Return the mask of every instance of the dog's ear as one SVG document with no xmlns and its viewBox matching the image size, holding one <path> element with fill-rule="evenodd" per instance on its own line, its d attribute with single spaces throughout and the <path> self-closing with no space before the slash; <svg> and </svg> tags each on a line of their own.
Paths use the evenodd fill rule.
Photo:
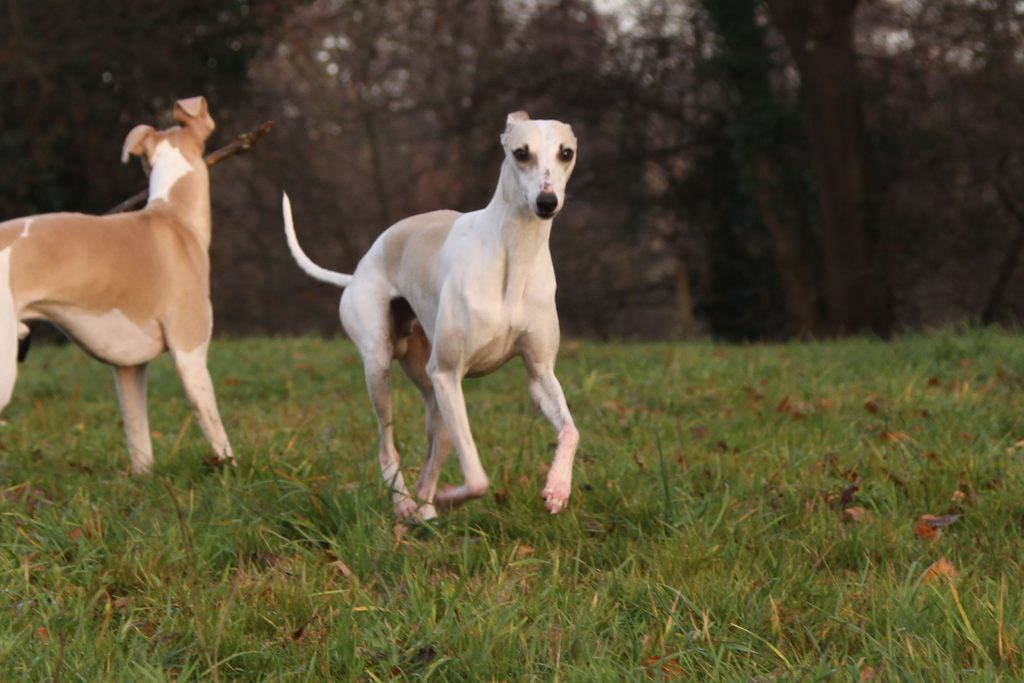
<svg viewBox="0 0 1024 683">
<path fill-rule="evenodd" d="M 125 140 L 122 151 L 121 158 L 122 163 L 127 163 L 131 154 L 143 156 L 147 150 L 147 144 L 155 131 L 153 127 L 145 124 L 139 124 L 130 131 Z"/>
<path fill-rule="evenodd" d="M 507 135 L 514 125 L 521 122 L 530 120 L 530 115 L 526 112 L 521 110 L 507 114 L 506 127 L 499 139 L 504 146 Z"/>
<path fill-rule="evenodd" d="M 190 98 L 178 100 L 175 104 L 173 112 L 174 119 L 186 127 L 196 130 L 204 140 L 215 130 L 215 124 L 208 112 L 208 107 L 205 98 L 200 96 Z"/>
<path fill-rule="evenodd" d="M 506 122 L 506 132 L 516 124 L 525 121 L 530 120 L 529 114 L 525 111 L 520 110 L 508 114 Z"/>
</svg>

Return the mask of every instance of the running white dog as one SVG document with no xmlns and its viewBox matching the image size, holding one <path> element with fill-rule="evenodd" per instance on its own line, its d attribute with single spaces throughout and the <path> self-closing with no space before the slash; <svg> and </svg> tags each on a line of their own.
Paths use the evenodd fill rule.
<svg viewBox="0 0 1024 683">
<path fill-rule="evenodd" d="M 212 329 L 212 308 L 209 295 L 211 220 L 208 169 L 203 157 L 204 143 L 215 127 L 203 97 L 178 100 L 172 114 L 181 125 L 159 132 L 144 124 L 131 129 L 122 148 L 123 163 L 132 155 L 141 156 L 150 178 L 148 203 L 142 210 L 106 216 L 58 213 L 21 218 L 0 223 L 0 411 L 9 403 L 17 376 L 18 339 L 28 337 L 31 322 L 45 320 L 58 325 L 90 355 L 113 366 L 134 475 L 151 470 L 153 458 L 146 403 L 146 363 L 169 348 L 200 427 L 212 445 L 216 461 L 234 463 L 232 451 L 219 415 L 206 360 Z"/>
<path fill-rule="evenodd" d="M 374 243 L 351 276 L 317 267 L 303 252 L 296 239 L 288 196 L 283 197 L 284 226 L 292 256 L 311 277 L 345 288 L 339 307 L 342 324 L 362 354 L 367 385 L 380 428 L 380 463 L 384 479 L 392 489 L 396 515 L 435 518 L 436 506 L 450 505 L 484 495 L 490 486 L 472 437 L 461 384 L 464 377 L 493 373 L 513 356 L 522 356 L 528 372 L 530 396 L 558 432 L 558 444 L 542 495 L 551 514 L 564 510 L 570 496 L 573 460 L 580 438 L 553 370 L 559 343 L 559 324 L 555 304 L 556 281 L 548 243 L 553 219 L 565 201 L 565 187 L 575 165 L 577 141 L 569 125 L 556 121 L 530 120 L 525 112 L 510 113 L 501 140 L 505 153 L 497 189 L 487 208 L 474 212 L 436 211 L 407 218 L 390 227 Z M 429 449 L 413 499 L 401 474 L 392 429 L 391 362 L 396 358 L 421 392 L 426 408 Z M 454 442 L 465 483 L 436 491 L 439 471 Z"/>
</svg>

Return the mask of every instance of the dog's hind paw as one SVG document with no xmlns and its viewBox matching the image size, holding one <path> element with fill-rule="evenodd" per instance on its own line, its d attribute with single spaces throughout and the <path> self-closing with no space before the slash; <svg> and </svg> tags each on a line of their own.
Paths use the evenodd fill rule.
<svg viewBox="0 0 1024 683">
<path fill-rule="evenodd" d="M 410 497 L 405 497 L 399 503 L 395 505 L 395 514 L 398 519 L 404 522 L 411 523 L 434 520 L 437 516 L 436 508 L 431 503 L 418 504 L 416 500 Z"/>
</svg>

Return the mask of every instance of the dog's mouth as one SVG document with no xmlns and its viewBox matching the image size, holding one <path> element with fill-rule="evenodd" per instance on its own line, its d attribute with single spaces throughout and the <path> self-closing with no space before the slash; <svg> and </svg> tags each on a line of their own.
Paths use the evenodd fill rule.
<svg viewBox="0 0 1024 683">
<path fill-rule="evenodd" d="M 558 213 L 558 209 L 546 210 L 539 208 L 535 210 L 535 214 L 539 217 L 543 219 L 549 219 L 554 217 Z"/>
</svg>

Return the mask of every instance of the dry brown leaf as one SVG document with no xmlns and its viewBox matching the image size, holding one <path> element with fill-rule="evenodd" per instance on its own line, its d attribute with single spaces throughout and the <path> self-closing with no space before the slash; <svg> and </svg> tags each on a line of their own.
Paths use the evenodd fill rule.
<svg viewBox="0 0 1024 683">
<path fill-rule="evenodd" d="M 865 522 L 870 520 L 872 516 L 870 511 L 861 506 L 854 506 L 843 509 L 843 512 L 846 519 L 853 522 Z"/>
<path fill-rule="evenodd" d="M 660 678 L 664 680 L 687 680 L 686 671 L 675 657 L 665 658 L 654 655 L 641 660 L 643 665 L 649 678 Z M 660 669 L 660 676 L 656 675 L 656 669 Z"/>
<path fill-rule="evenodd" d="M 344 578 L 356 578 L 355 574 L 342 560 L 338 559 L 329 564 L 340 573 Z"/>
<path fill-rule="evenodd" d="M 409 528 L 405 523 L 398 522 L 393 525 L 393 530 L 394 546 L 397 548 L 403 541 L 409 530 Z"/>
<path fill-rule="evenodd" d="M 865 683 L 876 680 L 878 673 L 878 669 L 871 665 L 867 665 L 861 670 L 859 679 L 860 678 L 861 683 Z"/>
<path fill-rule="evenodd" d="M 49 632 L 47 628 L 42 626 L 37 628 L 35 632 L 36 637 L 44 641 L 49 640 L 50 636 Z"/>
<path fill-rule="evenodd" d="M 867 401 L 864 405 L 864 407 L 869 413 L 876 414 L 881 411 L 881 407 L 877 400 L 872 399 Z"/>
<path fill-rule="evenodd" d="M 945 578 L 952 579 L 956 577 L 958 572 L 952 563 L 942 556 L 928 567 L 923 576 L 923 581 L 928 582 L 934 582 Z"/>
<path fill-rule="evenodd" d="M 899 443 L 912 442 L 913 438 L 908 434 L 904 432 L 885 430 L 881 432 L 880 437 L 883 441 Z"/>
<path fill-rule="evenodd" d="M 939 516 L 928 514 L 923 514 L 918 519 L 915 529 L 915 536 L 921 539 L 935 541 L 941 537 L 942 529 L 956 522 L 960 516 L 955 514 Z"/>
<path fill-rule="evenodd" d="M 776 406 L 776 412 L 787 414 L 795 418 L 799 419 L 807 417 L 812 411 L 812 406 L 803 400 L 791 401 L 787 394 Z"/>
<path fill-rule="evenodd" d="M 523 559 L 527 557 L 531 556 L 535 554 L 535 547 L 525 544 L 521 544 L 516 547 L 514 554 L 515 559 Z"/>
</svg>

